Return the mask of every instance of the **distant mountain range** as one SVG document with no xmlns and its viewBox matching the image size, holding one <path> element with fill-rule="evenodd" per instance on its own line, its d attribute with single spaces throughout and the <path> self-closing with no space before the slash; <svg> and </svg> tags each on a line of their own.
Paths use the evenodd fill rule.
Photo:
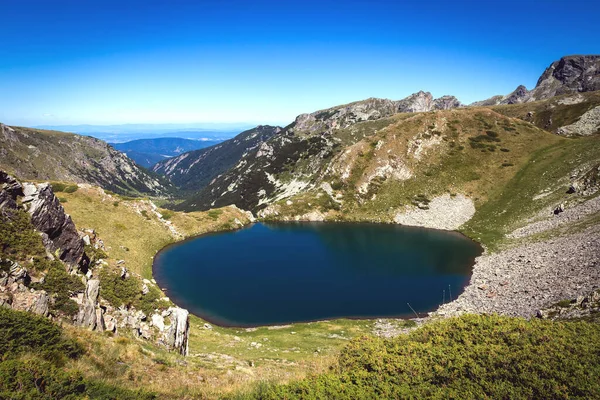
<svg viewBox="0 0 600 400">
<path fill-rule="evenodd" d="M 130 141 L 123 143 L 109 143 L 116 149 L 124 153 L 139 165 L 149 169 L 158 162 L 170 157 L 174 157 L 183 153 L 212 146 L 223 141 L 218 139 L 195 140 L 180 138 L 174 138 L 164 137 L 153 139 L 141 139 Z"/>
<path fill-rule="evenodd" d="M 232 137 L 245 130 L 253 127 L 255 125 L 244 123 L 204 123 L 200 124 L 132 124 L 110 125 L 50 125 L 36 126 L 35 128 L 41 129 L 76 133 L 82 135 L 92 136 L 105 141 L 115 143 L 120 143 L 140 139 L 167 137 L 171 137 L 191 139 L 215 139 L 224 140 Z"/>
</svg>

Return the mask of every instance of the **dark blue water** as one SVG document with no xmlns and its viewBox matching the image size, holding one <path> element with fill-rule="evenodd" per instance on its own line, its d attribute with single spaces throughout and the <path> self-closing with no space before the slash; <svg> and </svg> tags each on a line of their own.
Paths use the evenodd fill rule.
<svg viewBox="0 0 600 400">
<path fill-rule="evenodd" d="M 239 231 L 206 235 L 167 247 L 157 255 L 154 265 L 154 277 L 171 299 L 194 314 L 219 325 L 230 326 L 254 326 L 347 317 L 358 318 L 415 316 L 407 304 L 420 313 L 430 312 L 442 303 L 444 290 L 446 299 L 457 296 L 468 282 L 474 259 L 483 251 L 479 245 L 458 233 L 381 224 L 318 223 L 280 223 L 276 224 L 255 224 Z"/>
</svg>

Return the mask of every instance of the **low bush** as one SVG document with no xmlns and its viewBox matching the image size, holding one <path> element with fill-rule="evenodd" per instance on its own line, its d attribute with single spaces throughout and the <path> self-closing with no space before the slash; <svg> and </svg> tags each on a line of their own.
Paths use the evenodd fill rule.
<svg viewBox="0 0 600 400">
<path fill-rule="evenodd" d="M 371 337 L 365 337 L 352 341 L 342 352 L 336 365 L 327 373 L 285 385 L 262 385 L 254 392 L 238 396 L 238 398 L 271 399 L 318 399 L 322 398 L 351 399 L 405 398 L 466 399 L 495 398 L 499 399 L 528 398 L 550 399 L 567 398 L 600 398 L 600 325 L 583 322 L 558 322 L 491 316 L 470 315 L 431 323 L 407 335 L 388 340 Z"/>
<path fill-rule="evenodd" d="M 14 261 L 25 261 L 34 256 L 43 256 L 46 252 L 40 236 L 34 229 L 28 213 L 22 210 L 11 210 L 10 214 L 6 214 L 0 213 L 0 258 L 8 258 Z"/>
<path fill-rule="evenodd" d="M 48 271 L 42 283 L 31 284 L 36 289 L 43 289 L 53 296 L 54 299 L 50 307 L 50 312 L 55 316 L 62 314 L 69 316 L 75 315 L 78 311 L 78 306 L 76 302 L 69 297 L 84 291 L 85 286 L 79 277 L 68 274 L 63 263 L 57 260 L 51 261 L 43 258 L 39 258 L 34 261 L 35 269 Z"/>
</svg>

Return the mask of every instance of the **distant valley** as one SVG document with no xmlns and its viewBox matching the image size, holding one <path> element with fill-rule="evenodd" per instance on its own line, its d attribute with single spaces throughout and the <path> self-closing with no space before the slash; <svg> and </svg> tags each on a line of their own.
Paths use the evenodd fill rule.
<svg viewBox="0 0 600 400">
<path fill-rule="evenodd" d="M 208 147 L 223 142 L 219 139 L 188 139 L 172 137 L 161 137 L 163 138 L 142 139 L 134 140 L 122 143 L 108 143 L 115 148 L 124 153 L 139 165 L 146 168 L 150 168 L 155 164 L 168 158 L 177 156 L 183 153 Z"/>
</svg>

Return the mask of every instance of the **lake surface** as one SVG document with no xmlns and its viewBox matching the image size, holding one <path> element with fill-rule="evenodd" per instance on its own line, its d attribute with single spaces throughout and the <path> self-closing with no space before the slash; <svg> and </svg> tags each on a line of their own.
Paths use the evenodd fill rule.
<svg viewBox="0 0 600 400">
<path fill-rule="evenodd" d="M 172 245 L 162 250 L 155 258 L 154 277 L 172 300 L 192 313 L 218 325 L 245 327 L 338 318 L 409 317 L 414 315 L 407 303 L 421 315 L 438 307 L 444 299 L 457 298 L 469 280 L 474 260 L 483 251 L 479 245 L 458 233 L 394 225 L 351 223 L 286 223 L 266 224 L 258 223 L 238 231 L 206 235 Z"/>
</svg>

